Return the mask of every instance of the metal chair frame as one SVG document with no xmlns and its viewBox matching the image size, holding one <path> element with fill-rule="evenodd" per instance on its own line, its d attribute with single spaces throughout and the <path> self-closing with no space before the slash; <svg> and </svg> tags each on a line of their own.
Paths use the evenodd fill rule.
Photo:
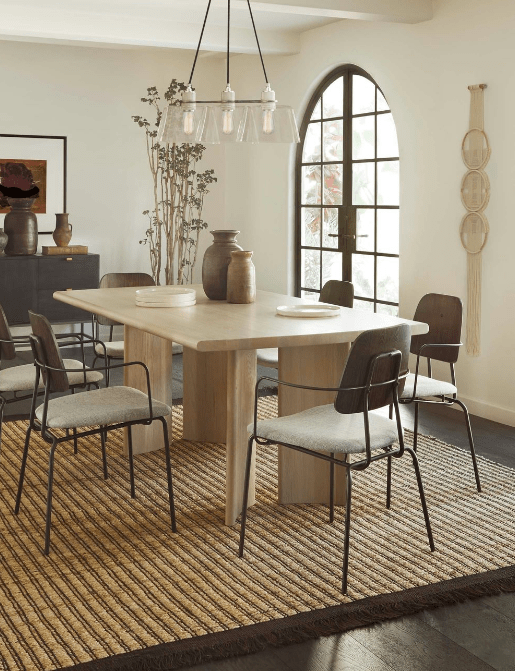
<svg viewBox="0 0 515 671">
<path fill-rule="evenodd" d="M 398 389 L 400 381 L 407 377 L 408 373 L 399 374 L 402 355 L 398 349 L 373 356 L 368 372 L 365 385 L 354 387 L 317 387 L 290 383 L 264 376 L 257 381 L 255 388 L 253 432 L 248 441 L 244 486 L 239 549 L 239 557 L 243 557 L 248 503 L 248 494 L 254 442 L 259 445 L 268 445 L 277 444 L 301 452 L 330 463 L 330 486 L 329 523 L 334 521 L 334 465 L 346 468 L 346 504 L 342 585 L 342 593 L 347 594 L 351 507 L 352 481 L 352 471 L 362 471 L 369 467 L 371 463 L 387 458 L 388 479 L 387 484 L 386 507 L 391 508 L 391 466 L 393 457 L 401 458 L 406 450 L 412 458 L 431 552 L 435 549 L 426 501 L 417 457 L 414 451 L 404 444 L 399 408 Z M 278 441 L 272 441 L 259 437 L 257 430 L 257 417 L 258 387 L 263 380 L 273 381 L 285 386 L 316 391 L 332 391 L 340 393 L 357 392 L 364 392 L 363 406 L 366 458 L 353 462 L 337 460 L 332 452 L 328 455 L 300 446 Z M 391 385 L 392 400 L 395 410 L 399 447 L 395 450 L 392 445 L 383 452 L 372 456 L 370 442 L 369 415 L 369 398 L 373 389 Z M 372 383 L 377 363 L 386 358 L 393 358 L 396 362 L 396 378 L 378 383 Z"/>
<path fill-rule="evenodd" d="M 452 406 L 456 404 L 463 410 L 467 432 L 477 491 L 482 492 L 469 413 L 465 404 L 458 398 L 456 392 L 451 396 L 441 395 L 439 401 L 416 396 L 421 357 L 427 359 L 428 378 L 432 378 L 432 369 L 431 358 L 449 363 L 452 384 L 456 387 L 455 363 L 458 358 L 459 348 L 463 345 L 462 341 L 453 343 L 424 343 L 418 347 L 416 363 L 413 393 L 411 397 L 398 400 L 404 405 L 415 404 L 413 450 L 417 450 L 419 411 L 420 404 Z M 436 350 L 447 350 L 450 354 L 444 359 L 440 359 L 438 355 L 431 357 L 431 349 Z M 421 302 L 427 297 L 433 296 L 429 294 L 422 298 Z M 456 351 L 456 356 L 452 355 L 453 351 Z M 390 418 L 392 409 L 390 406 Z"/>
<path fill-rule="evenodd" d="M 0 394 L 0 454 L 1 456 L 2 434 L 4 411 L 6 405 L 33 398 L 33 392 L 20 396 L 20 392 L 12 391 L 12 398 L 5 398 L 2 391 Z M 84 340 L 92 341 L 91 337 L 85 333 L 77 334 L 54 334 L 57 341 L 66 338 L 75 338 L 80 341 L 82 362 L 85 375 L 88 370 L 93 370 L 85 368 Z M 30 336 L 11 336 L 11 340 L 0 339 L 0 367 L 1 365 L 1 345 L 30 345 Z M 92 386 L 99 388 L 98 382 L 85 382 L 70 385 L 71 394 L 77 389 L 88 388 Z M 60 348 L 77 346 L 78 342 L 70 342 L 58 343 Z M 74 439 L 74 452 L 77 453 L 77 441 Z M 44 395 L 44 388 L 36 394 L 40 396 Z M 104 343 L 98 341 L 104 348 L 105 349 Z M 73 372 L 77 373 L 79 369 L 74 369 Z"/>
<path fill-rule="evenodd" d="M 107 273 L 101 279 L 99 283 L 99 288 L 119 288 L 129 286 L 155 286 L 155 282 L 151 276 L 145 273 Z M 109 326 L 109 340 L 106 342 L 113 342 L 113 330 L 115 325 L 120 325 L 119 323 L 109 318 L 100 315 L 92 314 L 92 334 L 95 339 L 100 340 L 100 325 Z M 107 356 L 105 346 L 104 349 L 104 354 L 100 355 L 95 352 L 95 356 L 93 360 L 93 368 L 98 359 L 104 358 L 108 367 L 110 367 L 111 361 L 120 357 Z M 106 386 L 109 386 L 109 369 L 106 373 Z M 120 278 L 125 277 L 124 283 L 120 284 Z"/>
<path fill-rule="evenodd" d="M 49 457 L 46 513 L 44 555 L 49 555 L 52 506 L 54 459 L 57 446 L 72 439 L 69 435 L 59 437 L 46 425 L 49 399 L 52 388 L 51 372 L 62 373 L 70 372 L 70 369 L 51 367 L 44 362 L 44 351 L 41 338 L 33 334 L 29 336 L 34 356 L 36 371 L 36 384 L 33 395 L 28 428 L 25 441 L 14 513 L 18 515 L 20 507 L 31 434 L 33 430 L 39 431 L 43 439 L 51 445 Z M 131 499 L 136 497 L 135 491 L 132 435 L 131 428 L 135 425 L 151 425 L 155 418 L 161 421 L 163 430 L 171 523 L 172 533 L 177 531 L 175 514 L 170 454 L 167 423 L 164 417 L 154 417 L 153 413 L 149 369 L 143 362 L 137 361 L 96 368 L 97 371 L 132 366 L 140 366 L 145 370 L 149 410 L 149 418 L 145 420 L 127 421 L 79 432 L 74 433 L 73 439 L 99 434 L 101 438 L 101 444 L 104 479 L 108 479 L 108 474 L 106 449 L 106 432 L 124 427 L 128 427 L 128 451 Z M 42 373 L 45 380 L 44 401 L 44 407 L 41 423 L 36 417 L 37 390 Z"/>
</svg>

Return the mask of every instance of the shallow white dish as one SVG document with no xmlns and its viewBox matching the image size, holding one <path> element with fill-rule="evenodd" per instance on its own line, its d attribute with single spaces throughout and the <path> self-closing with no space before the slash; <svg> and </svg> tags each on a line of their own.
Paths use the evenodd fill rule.
<svg viewBox="0 0 515 671">
<path fill-rule="evenodd" d="M 305 305 L 284 305 L 276 307 L 277 314 L 288 317 L 307 318 L 322 318 L 338 316 L 340 313 L 340 307 L 324 304 Z"/>
<path fill-rule="evenodd" d="M 169 286 L 163 286 L 161 287 L 152 287 L 136 290 L 135 297 L 137 305 L 149 304 L 165 304 L 170 307 L 175 306 L 185 306 L 191 304 L 196 301 L 196 291 L 192 288 Z"/>
<path fill-rule="evenodd" d="M 167 301 L 151 301 L 142 301 L 136 300 L 136 306 L 143 307 L 151 308 L 155 307 L 164 308 L 181 308 L 188 307 L 192 306 L 196 304 L 196 300 L 195 299 L 185 302 L 178 303 Z"/>
</svg>

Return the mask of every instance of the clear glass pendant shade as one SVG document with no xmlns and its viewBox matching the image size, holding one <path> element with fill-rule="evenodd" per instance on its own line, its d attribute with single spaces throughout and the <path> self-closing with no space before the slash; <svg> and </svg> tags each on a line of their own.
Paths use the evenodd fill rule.
<svg viewBox="0 0 515 671">
<path fill-rule="evenodd" d="M 273 110 L 264 109 L 261 103 L 242 103 L 236 102 L 230 110 L 224 109 L 222 103 L 196 103 L 193 109 L 185 109 L 180 105 L 169 105 L 163 113 L 156 140 L 162 144 L 178 144 L 189 143 L 216 144 L 237 142 L 258 143 L 291 143 L 299 142 L 299 135 L 294 113 L 291 107 L 279 105 Z"/>
</svg>

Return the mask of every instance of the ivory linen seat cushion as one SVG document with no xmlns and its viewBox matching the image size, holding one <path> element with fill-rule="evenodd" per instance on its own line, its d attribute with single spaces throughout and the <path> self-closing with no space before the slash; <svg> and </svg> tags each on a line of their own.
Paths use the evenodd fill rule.
<svg viewBox="0 0 515 671">
<path fill-rule="evenodd" d="M 265 349 L 257 349 L 257 364 L 262 366 L 269 367 L 278 368 L 278 348 L 269 348 Z"/>
<path fill-rule="evenodd" d="M 257 421 L 257 436 L 264 438 L 273 442 L 277 441 L 300 446 L 316 451 L 343 453 L 361 453 L 366 451 L 365 442 L 364 417 L 362 413 L 352 414 L 339 414 L 332 404 L 315 407 L 289 416 Z M 390 446 L 398 441 L 398 431 L 396 422 L 373 412 L 369 412 L 371 450 L 375 450 Z M 253 433 L 254 427 L 252 423 L 248 427 L 249 433 Z"/>
<path fill-rule="evenodd" d="M 36 368 L 32 363 L 26 365 L 16 366 L 2 370 L 0 370 L 0 392 L 28 391 L 34 389 L 36 374 Z M 78 369 L 77 373 L 72 372 L 68 374 L 68 380 L 70 385 L 80 384 L 84 382 L 83 366 L 82 362 L 76 360 L 64 359 L 63 362 L 65 368 L 70 369 Z M 98 382 L 103 379 L 102 373 L 90 369 L 86 366 L 86 383 Z M 44 382 L 41 375 L 40 379 L 39 388 L 44 388 Z"/>
<path fill-rule="evenodd" d="M 109 342 L 104 342 L 105 347 L 105 351 L 108 356 L 115 358 L 124 358 L 124 341 L 117 341 L 111 342 L 107 341 Z M 95 344 L 95 353 L 99 356 L 104 356 L 104 349 L 100 343 Z"/>
<path fill-rule="evenodd" d="M 123 422 L 143 420 L 149 418 L 149 407 L 148 396 L 144 393 L 131 387 L 119 386 L 99 389 L 77 394 L 60 397 L 50 400 L 48 404 L 47 425 L 51 428 L 75 428 L 87 426 L 108 425 Z M 153 416 L 157 418 L 169 415 L 172 410 L 169 406 L 159 401 L 152 399 Z M 43 404 L 36 409 L 36 417 L 41 421 L 43 413 Z"/>
<path fill-rule="evenodd" d="M 457 388 L 451 383 L 444 381 L 419 375 L 417 380 L 416 397 L 420 398 L 445 395 L 449 396 L 457 393 Z M 409 374 L 406 380 L 403 392 L 402 391 L 401 398 L 403 399 L 412 397 L 413 393 L 415 378 L 415 374 Z"/>
</svg>

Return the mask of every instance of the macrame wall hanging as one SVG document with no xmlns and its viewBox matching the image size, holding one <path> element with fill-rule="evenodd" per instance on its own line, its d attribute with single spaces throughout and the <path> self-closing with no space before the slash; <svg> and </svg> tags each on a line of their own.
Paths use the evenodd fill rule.
<svg viewBox="0 0 515 671">
<path fill-rule="evenodd" d="M 462 158 L 468 170 L 463 178 L 461 186 L 461 199 L 467 211 L 461 222 L 460 229 L 461 242 L 467 253 L 467 282 L 468 286 L 466 334 L 466 352 L 474 357 L 480 355 L 482 251 L 487 241 L 489 230 L 489 225 L 484 212 L 489 200 L 490 184 L 484 169 L 490 157 L 491 151 L 487 137 L 484 131 L 484 91 L 486 83 L 468 87 L 471 93 L 469 130 L 464 137 L 462 145 Z"/>
</svg>

